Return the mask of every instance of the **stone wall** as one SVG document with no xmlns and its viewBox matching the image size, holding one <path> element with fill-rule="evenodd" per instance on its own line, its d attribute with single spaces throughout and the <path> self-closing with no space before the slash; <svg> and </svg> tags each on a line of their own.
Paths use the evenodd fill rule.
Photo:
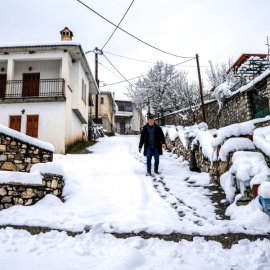
<svg viewBox="0 0 270 270">
<path fill-rule="evenodd" d="M 210 129 L 223 127 L 229 125 L 246 121 L 251 120 L 251 105 L 249 99 L 248 93 L 239 93 L 226 100 L 223 105 L 221 110 L 219 110 L 219 106 L 217 100 L 209 101 L 205 103 L 205 107 L 206 121 Z M 185 109 L 179 112 L 170 114 L 165 117 L 165 125 L 175 125 L 190 126 L 197 122 L 203 122 L 202 112 L 201 108 L 197 109 L 198 110 L 193 111 L 189 109 Z"/>
<path fill-rule="evenodd" d="M 64 181 L 63 176 L 59 175 L 51 174 L 42 174 L 42 185 L 39 185 L 15 183 L 0 184 L 0 210 L 8 208 L 14 205 L 24 205 L 26 206 L 35 204 L 36 202 L 40 200 L 48 194 L 52 194 L 58 197 L 63 201 L 62 191 L 63 193 Z"/>
<path fill-rule="evenodd" d="M 49 151 L 19 140 L 10 136 L 0 133 L 0 170 L 16 171 L 25 172 L 29 172 L 33 164 L 40 163 L 44 163 L 49 162 L 53 160 L 53 153 Z"/>
</svg>

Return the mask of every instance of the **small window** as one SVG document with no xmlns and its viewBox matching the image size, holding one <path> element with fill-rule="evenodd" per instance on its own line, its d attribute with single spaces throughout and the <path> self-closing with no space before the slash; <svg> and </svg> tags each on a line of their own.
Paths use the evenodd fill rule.
<svg viewBox="0 0 270 270">
<path fill-rule="evenodd" d="M 104 104 L 104 97 L 101 97 L 100 102 L 102 104 Z"/>
<path fill-rule="evenodd" d="M 82 81 L 82 99 L 85 104 L 86 104 L 86 83 L 85 85 L 83 78 Z"/>
</svg>

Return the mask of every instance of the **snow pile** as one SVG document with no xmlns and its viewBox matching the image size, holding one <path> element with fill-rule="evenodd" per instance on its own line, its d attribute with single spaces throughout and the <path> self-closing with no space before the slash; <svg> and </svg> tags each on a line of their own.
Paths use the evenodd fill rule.
<svg viewBox="0 0 270 270">
<path fill-rule="evenodd" d="M 168 135 L 171 141 L 175 141 L 175 140 L 178 136 L 177 130 L 176 130 L 175 126 L 170 126 L 166 127 L 168 128 Z"/>
<path fill-rule="evenodd" d="M 255 146 L 258 148 L 264 153 L 268 156 L 270 157 L 270 126 L 268 126 L 264 127 L 255 129 L 253 138 Z"/>
<path fill-rule="evenodd" d="M 201 173 L 199 174 L 195 174 L 191 176 L 187 182 L 190 183 L 194 184 L 195 185 L 206 186 L 210 184 L 211 180 L 211 178 L 209 174 L 207 173 Z"/>
<path fill-rule="evenodd" d="M 168 133 L 168 128 L 165 126 L 163 126 L 161 127 L 164 135 L 166 137 Z"/>
<path fill-rule="evenodd" d="M 4 171 L 0 171 L 0 182 L 1 184 L 14 183 L 19 183 L 27 185 L 32 185 L 30 184 L 38 185 L 42 185 L 42 178 L 40 174 L 41 173 L 35 172 L 28 173 L 26 172 L 22 172 Z"/>
<path fill-rule="evenodd" d="M 263 156 L 261 153 L 255 152 L 240 151 L 234 153 L 232 159 L 233 164 L 231 168 L 230 167 L 230 172 L 235 175 L 237 179 L 242 181 L 251 180 L 254 176 L 262 173 L 266 174 L 270 174 L 270 169 L 267 165 Z"/>
<path fill-rule="evenodd" d="M 210 131 L 201 131 L 199 130 L 195 139 L 196 140 L 199 142 L 199 146 L 201 147 L 203 155 L 209 159 L 211 161 L 215 161 L 217 160 L 217 156 L 216 152 L 212 146 L 212 141 L 215 139 Z"/>
<path fill-rule="evenodd" d="M 229 98 L 232 94 L 231 88 L 232 88 L 234 84 L 226 81 L 226 82 L 223 83 L 217 86 L 214 90 L 212 94 L 213 96 L 217 101 L 219 105 L 219 109 L 221 109 L 223 102 L 226 98 Z"/>
<path fill-rule="evenodd" d="M 184 148 L 188 149 L 187 134 L 186 129 L 182 126 L 177 126 L 177 128 L 178 136 L 184 147 Z"/>
<path fill-rule="evenodd" d="M 169 137 L 171 141 L 176 141 L 174 140 L 178 137 L 186 149 L 195 145 L 199 145 L 199 147 L 201 147 L 203 155 L 207 157 L 210 161 L 215 161 L 217 158 L 216 153 L 213 147 L 212 146 L 212 141 L 214 140 L 213 131 L 209 130 L 208 131 L 208 127 L 206 123 L 202 122 L 202 123 L 191 126 L 184 127 L 182 126 L 169 126 L 163 127 L 163 130 L 167 131 Z"/>
<path fill-rule="evenodd" d="M 45 163 L 38 163 L 33 165 L 30 172 L 32 173 L 37 172 L 41 174 L 51 174 L 60 175 L 64 176 L 64 172 L 62 167 L 61 164 L 54 162 L 49 162 Z"/>
<path fill-rule="evenodd" d="M 221 176 L 220 182 L 221 186 L 224 191 L 226 195 L 226 199 L 231 202 L 233 201 L 236 190 L 236 181 L 250 181 L 250 185 L 251 189 L 254 184 L 260 184 L 265 181 L 269 181 L 270 177 L 270 169 L 267 165 L 262 154 L 257 152 L 239 151 L 233 154 L 232 161 L 233 163 L 229 171 L 225 173 Z"/>
<path fill-rule="evenodd" d="M 233 202 L 236 190 L 235 183 L 234 179 L 231 173 L 229 172 L 225 172 L 222 176 L 221 174 L 220 183 L 220 184 L 226 195 L 226 199 L 231 203 Z"/>
<path fill-rule="evenodd" d="M 52 144 L 42 141 L 32 137 L 26 135 L 22 133 L 2 125 L 0 125 L 0 133 L 4 134 L 13 138 L 15 138 L 26 143 L 30 144 L 49 151 L 54 152 L 54 148 Z"/>
<path fill-rule="evenodd" d="M 254 150 L 255 148 L 254 144 L 253 143 L 250 139 L 246 138 L 231 138 L 226 141 L 225 142 L 222 146 L 219 153 L 219 157 L 222 161 L 226 161 L 227 159 L 228 154 L 231 152 L 242 150 Z"/>
<path fill-rule="evenodd" d="M 219 129 L 218 131 L 218 135 L 212 142 L 212 147 L 214 147 L 214 148 L 222 144 L 227 138 L 234 137 L 239 137 L 245 135 L 252 135 L 255 128 L 254 124 L 250 121 L 246 122 L 245 122 L 237 124 L 233 124 Z"/>
<path fill-rule="evenodd" d="M 258 195 L 259 195 L 264 198 L 266 199 L 270 199 L 270 182 L 266 182 L 262 183 L 259 187 L 258 191 Z"/>
</svg>

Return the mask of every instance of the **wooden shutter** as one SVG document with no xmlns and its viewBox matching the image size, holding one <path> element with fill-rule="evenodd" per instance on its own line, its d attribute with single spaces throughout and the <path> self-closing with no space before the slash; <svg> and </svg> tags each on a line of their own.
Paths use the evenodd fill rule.
<svg viewBox="0 0 270 270">
<path fill-rule="evenodd" d="M 26 134 L 32 137 L 36 137 L 37 139 L 38 135 L 38 131 L 39 119 L 39 115 L 27 115 L 27 123 Z"/>
<path fill-rule="evenodd" d="M 16 130 L 20 132 L 21 130 L 21 117 L 20 115 L 18 116 L 10 116 L 10 120 L 9 125 L 10 128 Z"/>
<path fill-rule="evenodd" d="M 40 77 L 40 73 L 24 73 L 23 76 L 23 83 L 22 96 L 39 96 L 39 91 Z"/>
<path fill-rule="evenodd" d="M 6 97 L 5 96 L 6 89 L 6 85 L 7 75 L 5 74 L 0 74 L 0 98 Z"/>
</svg>

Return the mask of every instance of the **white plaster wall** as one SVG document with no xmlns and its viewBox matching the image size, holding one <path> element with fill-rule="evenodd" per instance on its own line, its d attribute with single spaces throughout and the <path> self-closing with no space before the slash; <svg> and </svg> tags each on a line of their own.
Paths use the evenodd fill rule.
<svg viewBox="0 0 270 270">
<path fill-rule="evenodd" d="M 131 121 L 132 129 L 133 131 L 138 132 L 140 131 L 142 123 L 142 120 L 140 112 L 137 110 L 135 106 L 132 106 L 132 110 L 133 116 Z"/>
<path fill-rule="evenodd" d="M 36 103 L 28 103 L 6 104 L 1 104 L 0 109 L 0 124 L 7 126 L 9 126 L 9 115 L 22 115 L 21 130 L 22 133 L 26 133 L 26 119 L 27 115 L 39 115 L 39 120 L 38 139 L 48 142 L 53 144 L 55 148 L 55 153 L 64 153 L 65 151 L 65 102 L 40 102 Z M 22 110 L 26 110 L 24 114 L 22 114 Z"/>
<path fill-rule="evenodd" d="M 51 79 L 60 78 L 60 67 L 61 61 L 59 60 L 35 60 L 29 61 L 22 60 L 18 61 L 15 61 L 14 70 L 14 79 L 17 80 L 22 80 L 23 76 L 22 74 L 25 73 L 40 73 L 40 79 Z M 31 71 L 29 71 L 29 67 L 33 67 Z"/>
</svg>

